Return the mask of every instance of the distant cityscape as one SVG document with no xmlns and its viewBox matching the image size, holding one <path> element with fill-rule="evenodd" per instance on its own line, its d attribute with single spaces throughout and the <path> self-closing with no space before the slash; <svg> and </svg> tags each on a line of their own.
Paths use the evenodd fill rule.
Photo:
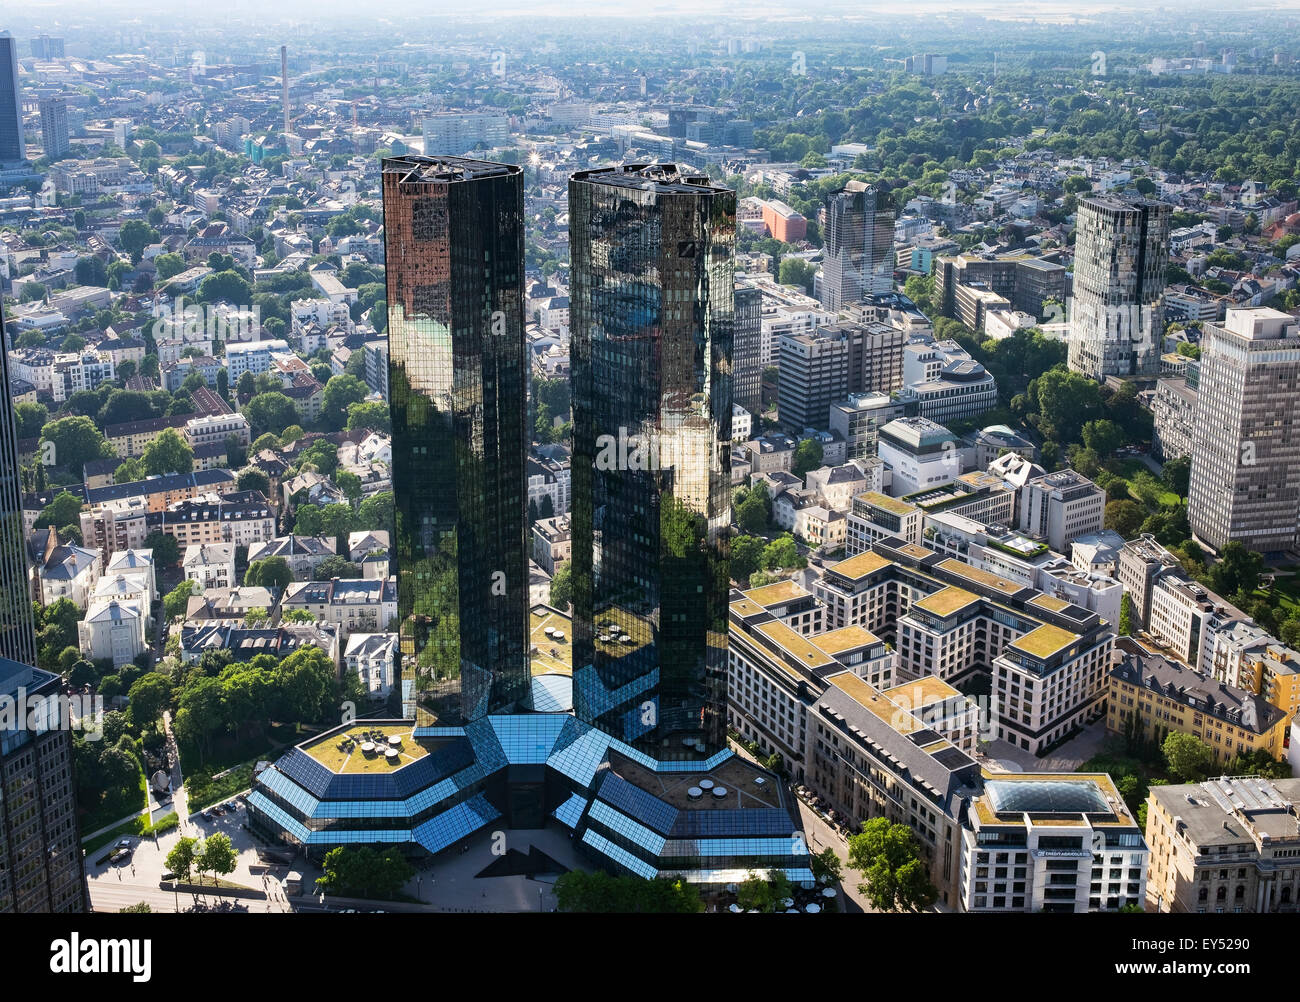
<svg viewBox="0 0 1300 1002">
<path fill-rule="evenodd" d="M 1052 14 L 989 9 L 853 17 L 836 7 L 780 22 L 695 11 L 652 19 L 547 14 L 363 20 L 364 13 L 129 21 L 109 11 L 14 10 L 0 27 L 0 373 L 12 399 L 0 417 L 0 913 L 170 912 L 1295 913 L 1300 910 L 1300 248 L 1300 14 L 1151 10 Z"/>
</svg>

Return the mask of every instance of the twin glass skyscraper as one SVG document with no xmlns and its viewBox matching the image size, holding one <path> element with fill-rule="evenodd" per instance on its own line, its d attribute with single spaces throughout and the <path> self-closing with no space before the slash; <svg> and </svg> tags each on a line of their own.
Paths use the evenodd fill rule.
<svg viewBox="0 0 1300 1002">
<path fill-rule="evenodd" d="M 574 704 L 577 717 L 662 760 L 698 757 L 725 746 L 727 604 L 729 581 L 731 363 L 734 314 L 735 193 L 670 165 L 626 166 L 575 173 L 569 188 L 571 274 L 570 311 L 574 435 L 572 459 L 573 510 Z"/>
<path fill-rule="evenodd" d="M 730 431 L 734 305 L 735 193 L 670 165 L 635 165 L 580 172 L 570 182 L 573 455 L 574 709 L 578 718 L 661 760 L 698 758 L 725 747 Z M 415 681 L 411 702 L 440 719 L 530 708 L 526 546 L 527 352 L 523 332 L 523 193 L 521 168 L 450 157 L 403 157 L 383 162 L 396 527 L 395 551 L 404 685 Z"/>
<path fill-rule="evenodd" d="M 382 173 L 386 253 L 395 518 L 394 560 L 397 576 L 405 710 L 445 721 L 474 720 L 488 713 L 527 708 L 530 696 L 526 490 L 528 356 L 524 338 L 523 271 L 523 176 L 521 167 L 450 157 L 385 159 Z"/>
</svg>

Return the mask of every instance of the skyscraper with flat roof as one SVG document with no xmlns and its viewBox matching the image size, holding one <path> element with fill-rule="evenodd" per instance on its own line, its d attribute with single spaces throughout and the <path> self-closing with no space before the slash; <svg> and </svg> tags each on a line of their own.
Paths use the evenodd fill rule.
<svg viewBox="0 0 1300 1002">
<path fill-rule="evenodd" d="M 1162 294 L 1166 283 L 1172 205 L 1146 198 L 1104 195 L 1079 200 L 1077 219 L 1077 236 L 1070 310 L 1069 368 L 1101 381 L 1108 376 L 1158 376 L 1163 332 Z"/>
<path fill-rule="evenodd" d="M 830 310 L 864 301 L 868 296 L 893 292 L 893 257 L 894 210 L 888 195 L 862 181 L 851 180 L 840 190 L 826 196 L 826 227 L 821 289 L 821 301 Z"/>
<path fill-rule="evenodd" d="M 1195 537 L 1218 551 L 1233 540 L 1262 553 L 1279 553 L 1294 547 L 1300 513 L 1300 435 L 1297 402 L 1300 391 L 1300 329 L 1291 315 L 1265 307 L 1228 310 L 1223 324 L 1204 324 L 1188 504 L 1189 523 Z"/>
<path fill-rule="evenodd" d="M 22 119 L 21 96 L 18 74 L 17 42 L 9 31 L 0 31 L 0 165 L 8 163 L 21 163 L 27 159 Z"/>
<path fill-rule="evenodd" d="M 60 158 L 70 150 L 70 143 L 66 99 L 60 97 L 43 99 L 39 103 L 43 145 L 45 157 Z"/>
<path fill-rule="evenodd" d="M 397 575 L 404 709 L 443 720 L 474 720 L 488 713 L 527 708 L 530 694 L 526 490 L 528 356 L 524 338 L 522 167 L 460 158 L 411 156 L 385 159 L 382 173 L 386 251 L 389 364 L 395 518 L 394 563 Z"/>
<path fill-rule="evenodd" d="M 631 165 L 578 172 L 570 180 L 572 380 L 574 418 L 573 483 L 574 706 L 577 717 L 662 760 L 701 757 L 725 746 L 728 555 L 726 533 L 730 523 L 730 442 L 736 200 L 733 192 L 670 164 Z"/>
</svg>

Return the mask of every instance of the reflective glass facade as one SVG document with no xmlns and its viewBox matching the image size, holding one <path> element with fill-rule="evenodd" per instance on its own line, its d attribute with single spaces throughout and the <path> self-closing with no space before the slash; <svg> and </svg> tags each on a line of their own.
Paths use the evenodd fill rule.
<svg viewBox="0 0 1300 1002">
<path fill-rule="evenodd" d="M 27 160 L 21 110 L 21 93 L 17 69 L 17 42 L 7 30 L 0 33 L 0 164 L 21 162 Z"/>
<path fill-rule="evenodd" d="M 35 666 L 37 655 L 22 522 L 22 489 L 19 474 L 16 420 L 11 400 L 0 412 L 0 657 Z M 8 357 L 9 340 L 7 334 L 0 334 L 0 385 L 9 386 Z M 4 330 L 0 317 L 0 333 Z"/>
<path fill-rule="evenodd" d="M 411 704 L 423 722 L 472 720 L 494 711 L 524 709 L 529 703 L 527 526 L 525 477 L 528 362 L 524 337 L 522 168 L 454 157 L 403 157 L 384 160 L 383 171 L 395 523 L 394 564 L 397 577 L 403 683 L 415 682 Z"/>
<path fill-rule="evenodd" d="M 735 194 L 669 165 L 626 165 L 574 174 L 569 189 L 571 268 L 570 311 L 574 433 L 572 467 L 574 706 L 578 718 L 663 761 L 697 758 L 725 746 L 726 619 L 729 570 L 726 532 L 730 522 L 730 420 L 733 392 Z"/>
</svg>

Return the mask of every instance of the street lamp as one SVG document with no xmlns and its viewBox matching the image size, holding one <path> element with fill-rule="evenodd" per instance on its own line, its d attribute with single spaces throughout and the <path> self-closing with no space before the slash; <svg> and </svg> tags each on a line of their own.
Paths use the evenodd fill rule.
<svg viewBox="0 0 1300 1002">
<path fill-rule="evenodd" d="M 172 884 L 174 896 L 174 907 L 177 913 L 179 913 L 178 888 L 178 883 L 176 879 L 172 879 Z"/>
</svg>

